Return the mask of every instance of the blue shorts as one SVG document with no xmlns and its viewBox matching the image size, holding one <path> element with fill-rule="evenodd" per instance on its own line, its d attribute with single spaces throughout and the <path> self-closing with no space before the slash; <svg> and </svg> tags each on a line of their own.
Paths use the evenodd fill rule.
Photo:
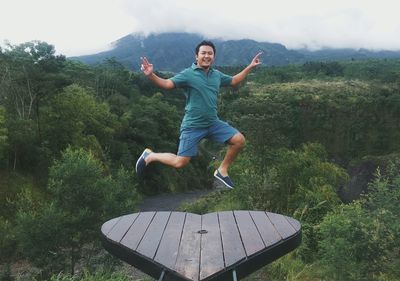
<svg viewBox="0 0 400 281">
<path fill-rule="evenodd" d="M 224 121 L 219 120 L 209 127 L 203 128 L 185 128 L 181 130 L 181 133 L 179 147 L 177 155 L 180 156 L 187 156 L 189 157 L 196 156 L 198 151 L 198 143 L 204 138 L 212 140 L 222 144 L 227 141 L 240 131 L 234 128 Z"/>
</svg>

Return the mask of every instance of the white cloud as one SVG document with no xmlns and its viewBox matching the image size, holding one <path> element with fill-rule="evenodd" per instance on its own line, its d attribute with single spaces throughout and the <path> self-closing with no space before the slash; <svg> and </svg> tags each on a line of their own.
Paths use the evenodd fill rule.
<svg viewBox="0 0 400 281">
<path fill-rule="evenodd" d="M 76 55 L 93 52 L 132 32 L 142 32 L 146 34 L 153 32 L 179 31 L 200 33 L 211 38 L 215 37 L 229 39 L 249 38 L 257 40 L 282 43 L 289 48 L 307 47 L 316 49 L 323 47 L 346 47 L 376 49 L 400 49 L 400 20 L 397 14 L 396 0 L 331 0 L 327 1 L 305 0 L 248 0 L 244 1 L 224 0 L 205 0 L 199 1 L 183 0 L 37 0 L 0 0 L 1 7 L 0 16 L 0 40 L 9 39 L 13 44 L 37 39 L 54 44 L 58 52 L 68 55 Z"/>
<path fill-rule="evenodd" d="M 86 53 L 103 48 L 111 42 L 129 33 L 132 29 L 132 21 L 123 9 L 121 9 L 122 1 L 118 0 L 109 1 L 107 0 L 86 0 L 82 1 L 78 0 L 38 0 L 34 1 L 24 0 L 1 0 L 0 21 L 0 40 L 8 39 L 13 44 L 34 40 L 40 40 L 55 45 L 57 51 L 69 55 Z"/>
</svg>

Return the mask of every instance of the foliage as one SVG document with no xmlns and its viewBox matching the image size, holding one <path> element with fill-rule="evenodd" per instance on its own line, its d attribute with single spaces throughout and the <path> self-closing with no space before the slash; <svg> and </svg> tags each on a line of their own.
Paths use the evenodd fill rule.
<svg viewBox="0 0 400 281">
<path fill-rule="evenodd" d="M 0 217 L 0 250 L 1 248 L 0 257 L 0 264 L 4 262 L 10 261 L 13 256 L 15 252 L 15 247 L 16 245 L 14 229 L 9 221 Z"/>
<path fill-rule="evenodd" d="M 1 57 L 1 61 L 2 80 L 0 86 L 0 95 L 1 101 L 5 106 L 10 115 L 23 119 L 37 118 L 37 109 L 40 105 L 41 100 L 59 90 L 67 84 L 64 78 L 60 73 L 62 70 L 65 60 L 65 56 L 56 56 L 54 46 L 38 41 L 33 41 L 14 46 L 8 45 Z"/>
<path fill-rule="evenodd" d="M 138 184 L 134 180 L 131 172 L 122 167 L 121 166 L 113 177 L 107 177 L 106 181 L 103 184 L 104 191 L 106 192 L 106 197 L 103 203 L 104 213 L 105 219 L 109 219 L 119 215 L 126 212 L 132 212 L 136 210 L 136 206 L 138 201 L 141 197 L 137 190 L 138 190 Z"/>
<path fill-rule="evenodd" d="M 68 148 L 63 154 L 61 160 L 57 161 L 51 168 L 48 188 L 51 193 L 51 201 L 43 203 L 35 209 L 29 196 L 21 202 L 29 202 L 20 205 L 17 221 L 17 236 L 21 253 L 36 265 L 43 269 L 44 274 L 64 270 L 68 265 L 70 273 L 74 273 L 76 264 L 82 256 L 82 251 L 86 245 L 95 245 L 99 238 L 98 232 L 102 222 L 120 213 L 133 209 L 137 199 L 135 189 L 128 174 L 121 169 L 115 180 L 105 174 L 101 162 L 94 158 L 93 154 L 82 149 L 75 150 Z"/>
<path fill-rule="evenodd" d="M 351 204 L 338 207 L 335 211 L 326 216 L 320 226 L 321 236 L 320 246 L 321 250 L 321 262 L 327 272 L 337 280 L 393 280 L 399 277 L 400 243 L 400 228 L 399 224 L 400 218 L 400 209 L 398 204 L 400 197 L 400 179 L 398 171 L 399 167 L 398 161 L 394 165 L 395 177 L 384 178 L 378 175 L 375 181 L 370 184 L 370 192 L 363 198 Z"/>
<path fill-rule="evenodd" d="M 131 280 L 128 275 L 122 273 L 114 272 L 98 272 L 93 274 L 88 272 L 83 272 L 85 273 L 80 276 L 71 276 L 59 274 L 57 275 L 53 275 L 50 279 L 50 281 L 127 281 Z"/>
<path fill-rule="evenodd" d="M 119 94 L 129 98 L 134 95 L 134 89 L 132 86 L 135 76 L 125 68 L 122 64 L 118 62 L 113 58 L 109 59 L 106 59 L 103 63 L 98 65 L 94 68 L 95 76 L 95 83 L 94 87 L 96 91 L 97 97 L 103 100 L 109 100 L 113 95 Z"/>
<path fill-rule="evenodd" d="M 1 167 L 5 158 L 5 153 L 7 148 L 8 142 L 8 133 L 5 120 L 5 108 L 0 106 L 0 167 Z"/>
<path fill-rule="evenodd" d="M 7 117 L 7 123 L 9 148 L 8 155 L 8 166 L 11 166 L 13 171 L 19 170 L 32 171 L 32 167 L 35 167 L 36 163 L 38 163 L 39 153 L 38 137 L 34 121 L 31 119 L 26 119 Z"/>
<path fill-rule="evenodd" d="M 277 84 L 253 85 L 253 95 L 235 100 L 222 113 L 244 132 L 253 142 L 254 147 L 264 155 L 268 147 L 272 148 L 279 147 L 296 148 L 307 142 L 319 142 L 326 148 L 329 158 L 346 167 L 350 160 L 369 155 L 379 155 L 391 153 L 400 150 L 399 142 L 395 141 L 399 138 L 400 98 L 397 84 L 385 85 L 362 81 L 322 81 L 314 80 L 289 83 Z M 265 165 L 261 161 L 260 165 Z"/>
<path fill-rule="evenodd" d="M 33 177 L 29 175 L 24 175 L 17 173 L 8 173 L 4 171 L 0 171 L 0 217 L 11 222 L 14 220 L 16 212 L 18 207 L 19 195 L 27 190 L 31 193 L 33 198 L 37 199 L 45 196 L 45 192 L 38 186 Z"/>
<path fill-rule="evenodd" d="M 272 280 L 300 281 L 318 281 L 325 280 L 317 276 L 320 271 L 317 265 L 313 264 L 307 264 L 301 261 L 301 259 L 296 258 L 296 251 L 293 253 L 291 253 L 281 258 L 267 266 L 263 270 L 265 275 L 269 277 L 271 281 Z"/>
<path fill-rule="evenodd" d="M 325 214 L 340 202 L 336 192 L 340 186 L 344 185 L 348 179 L 348 175 L 343 169 L 336 165 L 327 161 L 326 155 L 324 147 L 318 144 L 308 144 L 303 146 L 301 152 L 288 152 L 283 155 L 282 160 L 277 166 L 278 174 L 278 180 L 281 184 L 281 192 L 288 195 L 287 202 L 287 209 L 294 210 L 293 214 L 299 217 L 302 221 L 313 222 L 319 222 Z"/>
<path fill-rule="evenodd" d="M 20 212 L 18 214 L 17 220 L 16 235 L 18 243 L 18 250 L 35 265 L 42 269 L 44 276 L 52 272 L 57 272 L 62 271 L 68 262 L 69 250 L 65 247 L 69 246 L 67 241 L 70 240 L 68 226 L 65 222 L 66 216 L 53 204 L 46 204 L 36 211 Z"/>
<path fill-rule="evenodd" d="M 243 209 L 244 207 L 232 194 L 231 192 L 227 191 L 220 191 L 218 192 L 213 192 L 198 199 L 193 202 L 187 203 L 182 204 L 179 209 L 182 211 L 189 212 L 197 214 L 203 214 L 216 211 L 232 210 L 239 209 Z"/>
<path fill-rule="evenodd" d="M 113 134 L 116 123 L 115 117 L 110 113 L 107 105 L 96 100 L 92 91 L 81 87 L 77 85 L 69 85 L 60 95 L 54 96 L 42 110 L 42 120 L 45 125 L 43 129 L 43 136 L 49 149 L 55 154 L 63 150 L 70 145 L 77 147 L 85 147 L 94 151 L 101 156 L 103 152 L 97 143 L 105 144 Z M 100 152 L 95 150 L 100 148 Z"/>
<path fill-rule="evenodd" d="M 9 264 L 5 264 L 7 265 L 0 266 L 0 280 L 3 281 L 13 281 L 15 280 L 12 275 L 11 272 L 10 266 Z"/>
<path fill-rule="evenodd" d="M 283 83 L 304 81 L 308 81 L 316 79 L 326 81 L 330 81 L 336 78 L 343 78 L 347 81 L 357 80 L 378 82 L 379 83 L 397 83 L 399 80 L 399 75 L 400 59 L 371 59 L 355 60 L 346 60 L 337 61 L 329 60 L 309 60 L 302 64 L 291 64 L 283 66 L 273 66 L 259 69 L 252 81 L 262 84 Z"/>
<path fill-rule="evenodd" d="M 344 66 L 335 61 L 331 62 L 308 62 L 303 65 L 303 68 L 306 73 L 309 74 L 311 73 L 313 76 L 317 76 L 321 74 L 325 76 L 343 76 L 344 68 Z"/>
<path fill-rule="evenodd" d="M 247 145 L 229 171 L 237 187 L 234 191 L 212 193 L 194 203 L 182 206 L 182 210 L 198 213 L 236 209 L 266 210 L 293 216 L 302 222 L 303 243 L 295 252 L 271 265 L 260 276 L 278 280 L 394 280 L 400 276 L 398 209 L 398 161 L 400 130 L 399 60 L 321 61 L 275 67 L 257 68 L 238 88 L 222 90 L 219 102 L 220 116 L 245 133 Z M 92 257 L 99 250 L 98 230 L 101 223 L 122 213 L 133 212 L 141 193 L 177 192 L 189 189 L 210 188 L 213 184 L 212 172 L 225 155 L 225 150 L 208 142 L 201 142 L 198 154 L 185 169 L 176 170 L 159 164 L 150 165 L 143 179 L 138 179 L 133 172 L 135 161 L 146 146 L 158 151 L 176 151 L 180 120 L 184 112 L 184 97 L 181 90 L 165 91 L 158 89 L 142 74 L 132 72 L 114 59 L 107 59 L 95 66 L 88 66 L 55 54 L 54 47 L 44 42 L 33 41 L 16 46 L 9 45 L 0 50 L 0 256 L 1 262 L 11 263 L 16 259 L 28 259 L 46 278 L 57 272 L 77 272 L 77 263 L 84 260 L 80 265 L 95 272 L 100 267 L 91 263 L 104 263 Z M 369 160 L 381 168 L 370 185 L 362 188 L 366 193 L 360 200 L 344 205 L 336 193 L 359 178 L 361 174 L 352 170 L 350 179 L 345 170 Z M 82 279 L 120 278 L 106 272 L 72 277 L 58 275 L 51 278 Z M 242 67 L 222 67 L 225 73 L 236 74 Z M 170 77 L 172 73 L 159 72 L 161 77 Z M 281 52 L 280 46 L 271 45 L 275 52 Z M 10 270 L 5 268 L 3 276 L 10 277 Z M 242 48 L 237 53 L 248 55 Z"/>
<path fill-rule="evenodd" d="M 395 159 L 386 169 L 385 177 L 378 173 L 375 180 L 369 185 L 369 193 L 359 200 L 347 205 L 335 203 L 328 209 L 317 205 L 318 212 L 312 217 L 312 212 L 304 214 L 301 218 L 302 222 L 303 242 L 300 248 L 292 254 L 282 258 L 265 268 L 266 275 L 275 280 L 397 280 L 399 273 L 400 248 L 399 217 L 400 211 L 398 203 L 400 198 L 399 161 Z M 241 197 L 243 203 L 243 194 L 249 194 L 249 190 L 239 188 L 227 193 L 221 193 L 209 195 L 197 201 L 193 204 L 182 206 L 183 210 L 199 213 L 230 209 L 230 201 L 233 197 L 237 203 Z M 314 155 L 313 157 L 320 157 L 321 150 L 312 146 L 304 149 L 303 153 L 299 152 L 297 156 Z M 292 173 L 302 175 L 308 169 L 300 170 Z M 328 173 L 321 173 L 329 179 L 336 178 Z M 292 165 L 292 161 L 285 159 L 288 168 Z M 314 190 L 315 195 L 322 191 Z M 342 172 L 333 172 L 340 176 Z M 255 193 L 261 195 L 258 189 Z M 233 210 L 239 206 L 233 206 Z M 303 177 L 299 176 L 297 181 Z M 313 172 L 312 175 L 319 174 Z"/>
<path fill-rule="evenodd" d="M 61 74 L 65 60 L 65 56 L 56 56 L 54 46 L 38 41 L 33 41 L 14 46 L 8 45 L 1 54 L 0 59 L 0 71 L 2 79 L 0 82 L 0 104 L 6 108 L 7 116 L 7 126 L 9 134 L 8 139 L 9 145 L 9 164 L 15 171 L 18 167 L 23 170 L 27 170 L 31 167 L 36 167 L 40 157 L 41 125 L 39 115 L 42 102 L 52 95 L 59 92 L 67 83 L 66 78 Z"/>
<path fill-rule="evenodd" d="M 316 222 L 322 219 L 325 214 L 340 202 L 336 192 L 337 189 L 346 182 L 348 176 L 344 170 L 334 164 L 327 162 L 324 148 L 318 144 L 308 144 L 297 150 L 281 150 L 276 152 L 275 159 L 269 163 L 270 166 L 264 173 L 256 164 L 252 163 L 252 154 L 244 153 L 238 162 L 239 166 L 234 167 L 239 186 L 235 192 L 238 201 L 243 202 L 247 208 L 254 209 L 275 211 L 293 215 L 305 222 Z"/>
<path fill-rule="evenodd" d="M 144 148 L 148 147 L 156 151 L 167 152 L 165 151 L 176 152 L 179 139 L 179 131 L 180 117 L 176 108 L 165 101 L 159 92 L 150 97 L 144 96 L 137 100 L 121 118 L 121 127 L 118 132 L 118 137 L 112 142 L 111 152 L 114 159 L 121 157 L 121 164 L 127 165 L 135 161 L 140 155 Z M 168 167 L 164 167 L 159 164 L 153 164 L 148 167 L 149 172 L 145 174 L 140 186 L 140 191 L 149 194 L 168 191 L 181 191 L 189 189 L 201 188 L 210 184 L 204 175 L 208 164 L 204 162 L 204 158 L 200 153 L 198 157 L 183 170 L 175 171 Z M 124 142 L 122 146 L 120 139 Z"/>
</svg>

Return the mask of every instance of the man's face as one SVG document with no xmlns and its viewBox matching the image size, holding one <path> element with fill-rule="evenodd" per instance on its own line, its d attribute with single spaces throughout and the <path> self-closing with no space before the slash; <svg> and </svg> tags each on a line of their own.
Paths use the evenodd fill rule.
<svg viewBox="0 0 400 281">
<path fill-rule="evenodd" d="M 211 66 L 214 60 L 214 52 L 212 47 L 210 46 L 202 45 L 204 46 L 200 46 L 198 54 L 196 56 L 197 65 L 202 68 L 208 70 Z"/>
</svg>

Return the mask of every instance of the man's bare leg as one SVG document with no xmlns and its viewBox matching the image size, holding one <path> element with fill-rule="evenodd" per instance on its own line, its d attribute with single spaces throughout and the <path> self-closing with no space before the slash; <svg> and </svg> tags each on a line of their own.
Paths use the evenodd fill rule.
<svg viewBox="0 0 400 281">
<path fill-rule="evenodd" d="M 159 162 L 172 167 L 177 168 L 181 168 L 187 165 L 192 157 L 183 156 L 179 156 L 172 153 L 158 153 L 152 152 L 145 158 L 146 165 L 150 164 L 152 162 Z"/>
<path fill-rule="evenodd" d="M 235 159 L 240 151 L 242 150 L 245 144 L 245 138 L 241 133 L 237 133 L 229 140 L 228 147 L 227 151 L 223 160 L 218 169 L 221 175 L 225 177 L 226 176 L 228 176 L 228 171 L 229 167 Z"/>
</svg>

